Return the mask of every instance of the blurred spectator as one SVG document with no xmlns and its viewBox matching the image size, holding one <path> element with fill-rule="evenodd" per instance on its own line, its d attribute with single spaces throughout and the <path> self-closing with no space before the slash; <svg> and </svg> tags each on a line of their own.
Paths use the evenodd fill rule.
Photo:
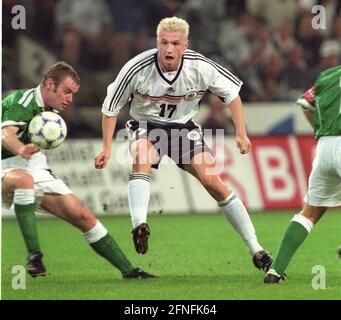
<svg viewBox="0 0 341 320">
<path fill-rule="evenodd" d="M 282 76 L 283 62 L 281 57 L 275 49 L 271 50 L 268 50 L 263 56 L 262 62 L 261 62 L 259 71 L 263 84 L 264 91 L 261 100 L 264 101 L 279 101 L 285 99 L 286 90 L 282 85 L 280 80 Z"/>
<path fill-rule="evenodd" d="M 207 116 L 201 125 L 203 129 L 211 129 L 213 130 L 212 134 L 215 135 L 217 129 L 224 129 L 224 134 L 227 135 L 234 134 L 235 130 L 233 122 L 231 118 L 228 113 L 228 109 L 223 103 L 220 98 L 214 95 L 210 94 L 208 98 L 208 105 L 209 111 Z"/>
<path fill-rule="evenodd" d="M 325 40 L 322 44 L 319 51 L 320 55 L 320 63 L 317 71 L 316 72 L 318 73 L 328 68 L 330 68 L 339 65 L 341 62 L 340 56 L 341 54 L 341 50 L 340 43 L 335 40 Z"/>
<path fill-rule="evenodd" d="M 290 101 L 296 100 L 299 95 L 306 89 L 307 83 L 311 83 L 316 79 L 315 74 L 311 68 L 307 68 L 307 65 L 304 59 L 304 55 L 303 48 L 299 45 L 294 46 L 296 47 L 291 48 L 289 52 L 287 52 L 286 56 L 286 64 L 282 72 L 281 79 L 281 84 L 286 88 L 285 97 L 282 95 L 283 99 Z"/>
<path fill-rule="evenodd" d="M 225 6 L 224 4 L 225 10 L 225 15 L 227 19 L 235 19 L 240 16 L 244 13 L 246 12 L 246 1 L 248 0 L 225 0 Z"/>
<path fill-rule="evenodd" d="M 282 23 L 275 32 L 274 35 L 274 44 L 280 54 L 285 55 L 297 45 L 297 43 L 294 36 L 294 31 L 292 23 L 289 21 L 283 21 Z"/>
<path fill-rule="evenodd" d="M 250 13 L 265 20 L 271 34 L 273 32 L 285 21 L 289 21 L 292 25 L 296 18 L 296 0 L 247 0 L 247 8 Z"/>
<path fill-rule="evenodd" d="M 235 22 L 229 21 L 225 21 L 221 26 L 219 42 L 220 52 L 225 59 L 240 75 L 242 79 L 247 79 L 244 83 L 244 89 L 247 93 L 247 97 L 242 97 L 248 101 L 257 101 L 263 94 L 263 88 L 257 69 L 266 51 L 272 47 L 272 43 L 263 20 L 256 18 L 249 14 L 242 14 Z"/>
<path fill-rule="evenodd" d="M 331 39 L 332 39 L 338 42 L 339 43 L 341 43 L 341 14 L 336 17 L 335 18 L 332 25 Z"/>
<path fill-rule="evenodd" d="M 141 5 L 141 1 L 137 0 L 106 0 L 115 25 L 114 34 L 112 40 L 112 64 L 115 70 L 119 71 L 128 60 L 144 50 L 144 41 L 146 34 L 147 25 L 146 20 L 145 8 Z"/>
<path fill-rule="evenodd" d="M 95 70 L 104 69 L 110 67 L 112 30 L 113 24 L 109 9 L 105 0 L 60 0 L 57 5 L 56 19 L 62 46 L 61 53 L 61 58 L 73 65 L 76 69 L 80 66 Z"/>
<path fill-rule="evenodd" d="M 305 59 L 309 67 L 313 67 L 317 65 L 319 60 L 319 48 L 322 41 L 322 37 L 319 31 L 312 27 L 312 16 L 308 13 L 303 13 L 298 17 L 297 24 L 296 33 L 296 37 L 299 43 L 303 46 L 305 55 Z"/>
<path fill-rule="evenodd" d="M 44 42 L 44 44 L 50 47 L 54 47 L 54 43 L 56 30 L 55 25 L 55 13 L 56 5 L 58 0 L 43 0 L 45 1 L 38 0 L 34 0 L 35 12 L 33 22 L 32 30 L 35 37 L 39 40 Z"/>
<path fill-rule="evenodd" d="M 156 28 L 160 20 L 166 17 L 178 16 L 177 15 L 178 8 L 182 5 L 185 0 L 140 0 L 142 6 L 147 9 L 145 10 L 147 26 L 147 38 L 145 41 L 145 50 L 157 47 L 156 46 L 155 39 L 156 34 L 155 33 Z"/>
<path fill-rule="evenodd" d="M 32 24 L 34 13 L 34 8 L 31 0 L 4 0 L 2 4 L 2 77 L 1 87 L 3 95 L 7 91 L 11 90 L 17 86 L 20 80 L 17 68 L 18 61 L 17 59 L 18 51 L 16 47 L 18 36 L 22 34 L 29 34 L 32 30 Z M 18 13 L 16 10 L 13 14 L 12 10 L 15 5 L 22 5 L 25 9 L 25 25 L 26 29 L 13 29 L 12 24 L 13 18 L 15 18 Z"/>
<path fill-rule="evenodd" d="M 178 8 L 178 16 L 186 19 L 190 26 L 190 48 L 203 54 L 209 56 L 217 53 L 217 35 L 219 31 L 219 26 L 225 12 L 225 0 L 218 0 L 214 1 L 208 0 L 186 0 L 183 5 Z"/>
</svg>

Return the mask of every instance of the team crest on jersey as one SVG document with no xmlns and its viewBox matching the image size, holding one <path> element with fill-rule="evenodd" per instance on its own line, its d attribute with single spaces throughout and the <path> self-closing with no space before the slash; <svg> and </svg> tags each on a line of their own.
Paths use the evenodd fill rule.
<svg viewBox="0 0 341 320">
<path fill-rule="evenodd" d="M 184 98 L 186 101 L 192 100 L 196 98 L 198 96 L 198 92 L 196 91 L 191 91 L 187 93 Z"/>
<path fill-rule="evenodd" d="M 200 135 L 198 131 L 193 130 L 193 131 L 188 132 L 187 137 L 189 140 L 193 140 L 194 141 L 199 140 L 201 136 Z"/>
</svg>

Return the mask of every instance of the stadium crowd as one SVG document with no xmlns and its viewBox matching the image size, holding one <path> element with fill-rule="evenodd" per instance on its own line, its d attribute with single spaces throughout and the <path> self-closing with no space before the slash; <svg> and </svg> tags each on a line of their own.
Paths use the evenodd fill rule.
<svg viewBox="0 0 341 320">
<path fill-rule="evenodd" d="M 229 69 L 243 80 L 244 84 L 240 93 L 243 102 L 280 101 L 295 101 L 297 97 L 316 77 L 323 70 L 341 63 L 341 2 L 336 0 L 160 0 L 27 0 L 3 0 L 3 92 L 21 86 L 20 77 L 13 72 L 17 53 L 15 49 L 17 36 L 24 32 L 47 48 L 59 58 L 74 66 L 79 73 L 82 81 L 82 88 L 75 103 L 81 106 L 97 106 L 102 103 L 106 87 L 116 76 L 121 67 L 131 58 L 142 51 L 155 47 L 155 28 L 158 21 L 167 16 L 178 16 L 186 19 L 191 27 L 190 48 L 201 53 Z M 17 4 L 25 5 L 27 20 L 26 30 L 18 32 L 11 27 L 12 7 Z M 313 27 L 312 20 L 319 13 L 311 9 L 316 5 L 322 5 L 325 11 L 325 21 L 320 19 L 318 28 Z"/>
</svg>

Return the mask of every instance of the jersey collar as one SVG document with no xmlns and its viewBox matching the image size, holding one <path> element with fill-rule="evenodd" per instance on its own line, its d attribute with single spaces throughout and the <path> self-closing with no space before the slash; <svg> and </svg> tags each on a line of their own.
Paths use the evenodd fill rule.
<svg viewBox="0 0 341 320">
<path fill-rule="evenodd" d="M 41 91 L 41 87 L 40 84 L 35 88 L 34 93 L 36 102 L 39 107 L 43 108 L 45 107 L 44 104 Z"/>
<path fill-rule="evenodd" d="M 158 72 L 162 79 L 170 85 L 171 85 L 176 81 L 179 76 L 182 69 L 183 63 L 183 56 L 182 56 L 179 68 L 178 69 L 176 74 L 173 79 L 170 80 L 165 77 L 159 65 L 157 57 L 157 53 L 155 53 L 155 58 L 156 68 Z"/>
</svg>

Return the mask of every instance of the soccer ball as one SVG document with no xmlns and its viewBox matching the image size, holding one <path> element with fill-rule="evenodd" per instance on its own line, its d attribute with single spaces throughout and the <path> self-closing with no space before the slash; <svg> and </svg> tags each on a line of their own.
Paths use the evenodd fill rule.
<svg viewBox="0 0 341 320">
<path fill-rule="evenodd" d="M 28 134 L 31 142 L 43 149 L 54 149 L 63 143 L 66 137 L 67 133 L 67 128 L 65 123 L 62 117 L 56 113 L 49 111 L 45 111 L 38 114 L 30 121 L 28 129 Z"/>
</svg>

